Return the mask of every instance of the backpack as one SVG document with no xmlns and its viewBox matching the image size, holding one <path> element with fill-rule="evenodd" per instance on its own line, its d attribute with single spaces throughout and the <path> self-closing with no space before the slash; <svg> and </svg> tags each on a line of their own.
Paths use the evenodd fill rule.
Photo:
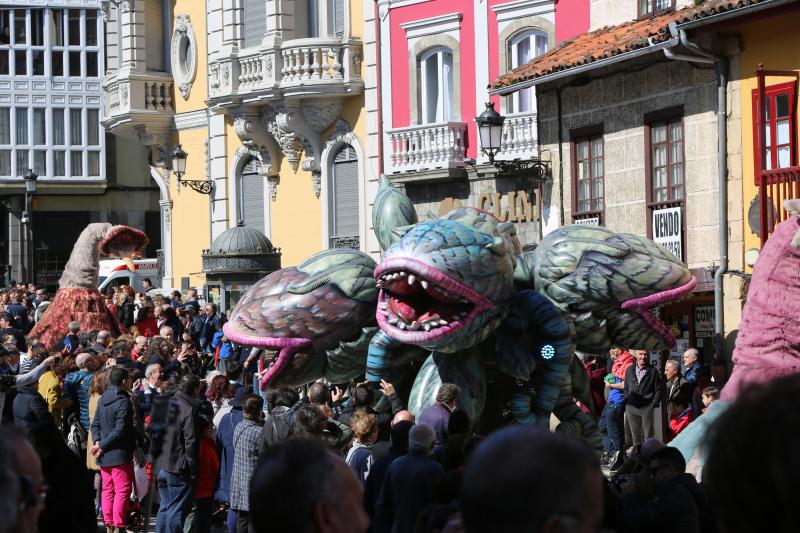
<svg viewBox="0 0 800 533">
<path fill-rule="evenodd" d="M 69 432 L 67 438 L 67 446 L 79 457 L 84 458 L 86 455 L 86 447 L 88 436 L 86 430 L 82 427 L 78 418 L 74 413 L 68 418 Z"/>
</svg>

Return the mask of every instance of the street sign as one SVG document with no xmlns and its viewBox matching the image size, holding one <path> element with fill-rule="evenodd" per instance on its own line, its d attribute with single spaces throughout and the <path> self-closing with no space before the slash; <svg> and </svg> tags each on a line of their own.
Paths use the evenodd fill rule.
<svg viewBox="0 0 800 533">
<path fill-rule="evenodd" d="M 652 233 L 653 241 L 671 252 L 678 258 L 682 260 L 682 215 L 680 207 L 669 207 L 671 208 L 655 209 L 652 213 Z"/>
<path fill-rule="evenodd" d="M 600 225 L 599 221 L 599 217 L 590 217 L 586 218 L 583 218 L 574 220 L 573 224 L 580 225 L 589 225 L 598 226 Z"/>
</svg>

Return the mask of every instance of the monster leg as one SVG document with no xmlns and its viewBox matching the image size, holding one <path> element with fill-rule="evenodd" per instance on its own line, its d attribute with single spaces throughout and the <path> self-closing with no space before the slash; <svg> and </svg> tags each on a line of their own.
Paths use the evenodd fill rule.
<svg viewBox="0 0 800 533">
<path fill-rule="evenodd" d="M 366 372 L 366 380 L 373 382 L 380 382 L 383 372 L 387 365 L 387 352 L 393 348 L 398 347 L 402 344 L 389 338 L 383 331 L 378 331 L 372 339 L 368 348 Z"/>
<path fill-rule="evenodd" d="M 582 437 L 598 452 L 602 452 L 602 437 L 597 422 L 577 407 L 572 395 L 572 388 L 571 384 L 568 380 L 562 388 L 554 408 L 554 414 L 561 422 L 570 421 L 575 421 L 580 425 Z"/>
</svg>

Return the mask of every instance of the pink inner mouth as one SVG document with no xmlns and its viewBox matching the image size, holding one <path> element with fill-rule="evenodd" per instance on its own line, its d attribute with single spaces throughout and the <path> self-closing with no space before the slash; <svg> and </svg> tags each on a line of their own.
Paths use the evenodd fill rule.
<svg viewBox="0 0 800 533">
<path fill-rule="evenodd" d="M 266 389 L 279 373 L 283 371 L 291 362 L 296 354 L 303 349 L 311 345 L 311 341 L 303 338 L 271 338 L 259 337 L 241 334 L 235 331 L 230 321 L 223 326 L 223 331 L 226 337 L 236 344 L 247 346 L 267 347 L 280 350 L 277 358 L 267 371 L 261 380 L 261 388 Z"/>
<path fill-rule="evenodd" d="M 637 312 L 643 319 L 647 325 L 662 337 L 670 349 L 676 347 L 676 340 L 669 327 L 657 318 L 652 312 L 652 308 L 672 302 L 690 294 L 697 284 L 696 278 L 693 275 L 690 280 L 682 286 L 646 296 L 626 301 L 621 306 L 623 310 Z"/>
<path fill-rule="evenodd" d="M 494 306 L 492 302 L 469 287 L 431 267 L 413 259 L 400 257 L 388 259 L 380 264 L 374 273 L 379 289 L 378 307 L 376 317 L 379 327 L 393 338 L 406 344 L 420 344 L 436 340 L 452 333 L 470 322 L 479 313 Z"/>
</svg>

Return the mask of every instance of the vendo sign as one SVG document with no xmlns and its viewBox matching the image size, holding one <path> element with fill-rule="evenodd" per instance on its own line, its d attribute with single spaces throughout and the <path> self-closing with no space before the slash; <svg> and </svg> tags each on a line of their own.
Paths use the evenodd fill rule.
<svg viewBox="0 0 800 533">
<path fill-rule="evenodd" d="M 653 241 L 671 252 L 679 259 L 683 260 L 682 249 L 682 215 L 680 207 L 670 207 L 672 208 L 655 209 L 652 213 L 652 235 Z"/>
</svg>

